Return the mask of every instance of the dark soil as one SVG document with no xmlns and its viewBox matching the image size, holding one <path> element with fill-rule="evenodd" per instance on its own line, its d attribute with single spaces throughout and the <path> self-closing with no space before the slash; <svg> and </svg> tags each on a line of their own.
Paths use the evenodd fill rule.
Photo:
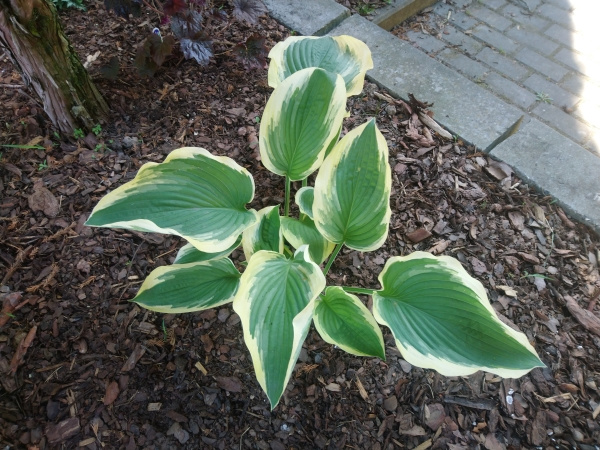
<svg viewBox="0 0 600 450">
<path fill-rule="evenodd" d="M 342 250 L 329 275 L 331 283 L 377 288 L 377 277 L 388 257 L 420 250 L 453 255 L 485 285 L 498 316 L 524 331 L 547 366 L 514 381 L 486 373 L 450 378 L 409 365 L 396 349 L 390 332 L 384 330 L 388 360 L 353 357 L 323 342 L 314 330 L 310 332 L 287 390 L 274 412 L 256 381 L 238 317 L 229 306 L 196 314 L 164 315 L 145 311 L 129 301 L 152 268 L 171 262 L 182 243 L 179 238 L 117 230 L 87 228 L 83 224 L 102 195 L 131 178 L 145 161 L 161 161 L 170 150 L 183 146 L 202 146 L 216 154 L 231 156 L 255 175 L 257 190 L 253 208 L 283 202 L 283 180 L 262 168 L 257 148 L 258 119 L 271 91 L 266 82 L 266 69 L 249 72 L 227 56 L 227 42 L 237 43 L 256 30 L 266 35 L 269 47 L 288 36 L 288 29 L 265 17 L 258 27 L 233 26 L 226 29 L 213 62 L 207 68 L 175 56 L 151 79 L 140 79 L 131 68 L 123 69 L 117 82 L 96 77 L 97 86 L 110 104 L 111 114 L 98 136 L 57 138 L 38 103 L 0 49 L 0 144 L 37 144 L 45 150 L 3 148 L 0 165 L 0 294 L 3 304 L 0 332 L 0 442 L 3 448 L 166 448 L 272 449 L 521 448 L 592 448 L 600 442 L 600 326 L 599 236 L 567 217 L 551 198 L 538 195 L 505 167 L 459 142 L 441 140 L 402 105 L 368 82 L 362 96 L 351 98 L 345 132 L 374 115 L 388 142 L 393 173 L 392 218 L 389 242 L 375 253 Z M 63 22 L 81 58 L 101 52 L 89 69 L 93 74 L 115 54 L 126 61 L 155 21 L 152 16 L 126 21 L 107 13 L 99 2 L 89 4 L 88 13 L 71 10 L 63 14 Z"/>
</svg>

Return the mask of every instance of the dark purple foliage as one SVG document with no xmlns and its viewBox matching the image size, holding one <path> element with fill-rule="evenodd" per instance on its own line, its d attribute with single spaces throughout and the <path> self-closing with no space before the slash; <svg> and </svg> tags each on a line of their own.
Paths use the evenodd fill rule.
<svg viewBox="0 0 600 450">
<path fill-rule="evenodd" d="M 201 65 L 207 65 L 211 57 L 213 56 L 212 41 L 208 40 L 183 38 L 180 42 L 181 51 L 186 59 L 194 59 Z"/>
<path fill-rule="evenodd" d="M 163 38 L 157 34 L 151 33 L 138 48 L 134 64 L 141 76 L 152 76 L 164 62 L 167 56 L 171 55 L 175 41 L 172 36 L 167 36 Z"/>
<path fill-rule="evenodd" d="M 259 35 L 255 34 L 246 39 L 246 41 L 235 46 L 233 50 L 235 55 L 247 69 L 258 69 L 265 68 L 267 64 L 266 61 L 268 51 L 265 45 L 265 38 Z"/>
<path fill-rule="evenodd" d="M 234 9 L 232 14 L 239 20 L 245 21 L 251 24 L 255 24 L 258 22 L 258 18 L 268 12 L 262 0 L 233 0 Z"/>
</svg>

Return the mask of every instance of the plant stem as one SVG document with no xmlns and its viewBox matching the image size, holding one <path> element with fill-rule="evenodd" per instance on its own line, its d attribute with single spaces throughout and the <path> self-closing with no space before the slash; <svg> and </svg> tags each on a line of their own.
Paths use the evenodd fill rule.
<svg viewBox="0 0 600 450">
<path fill-rule="evenodd" d="M 285 197 L 284 212 L 284 216 L 287 217 L 289 216 L 289 208 L 290 198 L 291 182 L 290 178 L 286 175 L 285 188 Z"/>
<path fill-rule="evenodd" d="M 343 242 L 338 244 L 337 244 L 332 253 L 324 269 L 322 270 L 325 276 L 328 272 L 330 268 L 341 249 L 344 243 Z"/>
<path fill-rule="evenodd" d="M 343 290 L 349 293 L 356 293 L 360 294 L 373 295 L 374 291 L 376 290 L 363 288 L 342 286 Z"/>
<path fill-rule="evenodd" d="M 307 177 L 303 179 L 302 182 L 302 187 L 306 187 L 308 184 L 308 177 Z"/>
</svg>

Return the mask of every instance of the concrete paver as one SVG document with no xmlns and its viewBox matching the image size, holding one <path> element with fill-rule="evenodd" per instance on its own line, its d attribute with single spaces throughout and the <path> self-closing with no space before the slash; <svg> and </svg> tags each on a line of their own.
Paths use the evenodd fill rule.
<svg viewBox="0 0 600 450">
<path fill-rule="evenodd" d="M 309 0 L 311 2 L 278 0 L 263 0 L 271 16 L 289 28 L 295 31 L 301 35 L 323 35 L 351 14 L 348 9 L 332 0 Z"/>
<path fill-rule="evenodd" d="M 531 119 L 528 123 L 523 125 L 517 134 L 510 137 L 491 151 L 491 155 L 511 165 L 526 182 L 536 185 L 543 191 L 555 197 L 565 209 L 583 222 L 600 231 L 600 159 L 546 125 L 535 119 Z"/>
<path fill-rule="evenodd" d="M 600 50 L 598 40 L 589 36 L 597 33 L 594 22 L 600 14 L 600 2 L 585 0 L 454 0 L 450 3 L 440 1 L 434 4 L 426 23 L 427 33 L 412 31 L 406 34 L 407 42 L 398 38 L 358 15 L 349 16 L 349 12 L 333 0 L 265 0 L 272 16 L 302 35 L 348 34 L 365 41 L 372 51 L 375 68 L 366 76 L 394 95 L 406 99 L 409 92 L 423 101 L 433 102 L 434 118 L 449 131 L 510 165 L 527 181 L 553 196 L 571 213 L 600 232 L 600 59 L 594 57 Z M 494 147 L 497 141 L 524 114 L 525 118 L 519 131 Z"/>
</svg>

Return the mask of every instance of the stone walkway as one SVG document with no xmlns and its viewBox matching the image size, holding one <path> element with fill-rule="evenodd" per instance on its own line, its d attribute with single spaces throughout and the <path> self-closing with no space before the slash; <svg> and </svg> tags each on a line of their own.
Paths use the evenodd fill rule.
<svg viewBox="0 0 600 450">
<path fill-rule="evenodd" d="M 411 29 L 400 39 L 359 15 L 351 15 L 350 11 L 333 0 L 264 0 L 272 16 L 301 35 L 351 35 L 364 41 L 372 50 L 375 67 L 366 76 L 396 96 L 406 99 L 410 92 L 422 101 L 433 102 L 434 118 L 449 131 L 494 157 L 511 165 L 522 178 L 555 198 L 570 213 L 600 233 L 600 55 L 600 43 L 595 23 L 600 15 L 600 0 L 441 0 L 434 4 L 428 20 L 422 27 Z"/>
</svg>

